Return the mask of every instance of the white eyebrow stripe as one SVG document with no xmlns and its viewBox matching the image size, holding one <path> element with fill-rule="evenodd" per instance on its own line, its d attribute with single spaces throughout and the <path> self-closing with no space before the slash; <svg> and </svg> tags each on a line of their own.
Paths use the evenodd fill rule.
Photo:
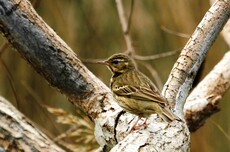
<svg viewBox="0 0 230 152">
<path fill-rule="evenodd" d="M 115 60 L 120 61 L 126 61 L 124 59 L 120 59 L 118 58 Z"/>
</svg>

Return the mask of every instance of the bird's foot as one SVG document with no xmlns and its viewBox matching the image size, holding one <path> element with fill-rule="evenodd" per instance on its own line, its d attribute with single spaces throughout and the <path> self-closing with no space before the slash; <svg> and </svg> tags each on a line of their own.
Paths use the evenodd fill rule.
<svg viewBox="0 0 230 152">
<path fill-rule="evenodd" d="M 142 124 L 138 125 L 138 122 L 142 117 L 139 116 L 138 119 L 128 132 L 129 133 L 135 130 L 137 130 L 144 126 L 145 128 L 147 125 L 147 117 L 145 120 Z"/>
</svg>

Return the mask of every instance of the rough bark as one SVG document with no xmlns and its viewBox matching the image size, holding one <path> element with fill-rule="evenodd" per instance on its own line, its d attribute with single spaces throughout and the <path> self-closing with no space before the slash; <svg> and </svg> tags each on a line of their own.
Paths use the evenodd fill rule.
<svg viewBox="0 0 230 152">
<path fill-rule="evenodd" d="M 60 37 L 48 26 L 34 10 L 29 1 L 25 0 L 18 1 L 16 0 L 0 0 L 0 29 L 1 31 L 10 43 L 20 54 L 25 60 L 29 62 L 32 67 L 47 80 L 50 85 L 57 88 L 61 92 L 66 95 L 73 104 L 82 108 L 95 122 L 97 135 L 99 143 L 103 144 L 102 147 L 111 147 L 117 142 L 114 138 L 114 126 L 117 116 L 121 110 L 114 100 L 108 88 L 86 68 L 76 56 L 76 55 Z M 110 132 L 110 137 L 104 135 L 105 131 Z M 102 126 L 105 122 L 107 125 Z"/>
<path fill-rule="evenodd" d="M 45 152 L 46 151 L 59 152 L 63 152 L 65 151 L 60 148 L 44 134 L 40 131 L 39 131 L 35 125 L 31 122 L 15 108 L 6 100 L 0 96 L 0 121 L 1 119 L 0 128 L 0 151 L 24 151 L 28 152 L 37 151 L 41 151 Z"/>
<path fill-rule="evenodd" d="M 38 73 L 39 73 L 53 86 L 57 88 L 69 98 L 69 99 L 74 105 L 79 106 L 95 121 L 95 135 L 98 142 L 105 152 L 109 150 L 127 136 L 127 131 L 131 122 L 133 124 L 134 116 L 128 113 L 124 113 L 114 100 L 108 88 L 86 68 L 67 45 L 61 39 L 36 13 L 29 2 L 25 0 L 18 1 L 14 0 L 8 1 L 0 0 L 0 30 L 16 50 L 20 53 L 22 57 L 30 63 Z M 149 130 L 142 130 L 130 133 L 129 137 L 133 136 L 133 134 L 138 134 L 140 140 L 144 136 L 141 136 L 144 131 L 155 135 L 146 138 L 145 148 L 151 147 L 153 142 L 154 141 L 162 144 L 154 145 L 156 150 L 160 150 L 164 149 L 170 151 L 181 148 L 185 151 L 189 148 L 189 137 L 186 125 L 182 122 L 174 123 L 166 127 L 164 123 L 158 122 L 160 126 L 156 127 L 149 125 Z M 174 138 L 181 137 L 176 143 Z M 134 145 L 130 141 L 129 146 Z M 164 138 L 155 138 L 158 137 L 162 137 L 167 136 Z M 176 129 L 177 131 L 171 132 Z"/>
<path fill-rule="evenodd" d="M 65 94 L 74 105 L 79 106 L 90 116 L 95 123 L 95 135 L 98 142 L 105 151 L 146 151 L 151 149 L 153 151 L 189 151 L 189 132 L 185 123 L 181 121 L 175 121 L 168 125 L 161 121 L 156 115 L 152 115 L 148 121 L 148 127 L 132 132 L 128 135 L 127 131 L 131 125 L 135 120 L 133 115 L 123 112 L 121 108 L 115 102 L 108 88 L 83 65 L 76 55 L 67 45 L 38 15 L 27 0 L 0 0 L 0 30 L 12 45 L 19 52 L 23 58 L 29 62 L 37 72 L 41 74 L 51 85 Z M 170 93 L 170 86 L 182 84 L 182 81 L 177 82 L 179 77 L 186 77 L 182 80 L 187 84 L 175 89 L 181 93 L 186 93 L 178 99 L 172 95 L 172 102 L 176 100 L 181 101 L 187 95 L 186 92 L 182 92 L 181 89 L 189 90 L 189 86 L 196 71 L 191 67 L 198 67 L 201 61 L 196 59 L 192 60 L 187 56 L 193 46 L 198 45 L 199 50 L 209 49 L 201 45 L 207 41 L 207 37 L 211 38 L 217 34 L 220 28 L 214 30 L 206 35 L 200 35 L 202 40 L 196 40 L 197 33 L 204 32 L 209 27 L 200 27 L 207 24 L 202 23 L 198 28 L 187 45 L 188 52 L 183 51 L 177 63 L 179 65 L 183 65 L 188 63 L 189 67 L 183 70 L 190 70 L 183 72 L 177 69 L 177 73 L 170 76 L 177 81 L 169 80 L 166 86 L 166 98 Z M 217 27 L 223 26 L 226 18 L 226 12 L 229 16 L 229 4 L 225 1 L 218 1 L 214 7 L 218 6 L 218 14 L 212 9 L 209 10 L 218 16 L 216 22 L 220 22 Z M 206 19 L 202 22 L 212 22 L 212 16 L 206 15 Z M 195 52 L 194 56 L 198 57 L 199 54 Z M 215 38 L 209 40 L 211 43 Z M 212 45 L 209 43 L 204 46 Z M 173 71 L 178 68 L 174 67 Z M 211 25 L 215 27 L 213 22 Z M 188 46 L 191 42 L 192 46 Z M 185 59 L 183 62 L 181 59 Z"/>
<path fill-rule="evenodd" d="M 198 85 L 192 92 L 187 99 L 184 109 L 185 117 L 187 123 L 190 131 L 194 132 L 204 124 L 206 119 L 218 111 L 219 111 L 218 105 L 222 97 L 230 85 L 230 63 L 229 65 L 230 57 L 230 52 L 227 52 L 223 58 L 214 68 Z"/>
<path fill-rule="evenodd" d="M 192 92 L 188 97 L 185 104 L 184 111 L 185 115 L 185 119 L 189 127 L 189 130 L 193 132 L 200 128 L 210 116 L 219 111 L 219 102 L 221 101 L 222 97 L 227 90 L 229 89 L 230 83 L 230 71 L 229 73 L 230 67 L 229 61 L 230 59 L 230 52 L 228 51 L 223 58 L 199 84 L 196 88 L 194 88 Z M 225 25 L 221 33 L 222 36 L 225 41 L 228 45 L 230 48 L 230 20 L 228 20 L 228 21 Z M 211 4 L 212 3 L 214 2 L 211 0 Z"/>
<path fill-rule="evenodd" d="M 162 92 L 165 96 L 172 104 L 177 114 L 183 117 L 183 108 L 187 97 L 192 86 L 193 81 L 199 68 L 205 57 L 208 50 L 214 41 L 225 24 L 229 18 L 230 14 L 230 0 L 217 0 L 211 7 L 207 12 L 202 20 L 199 24 L 184 48 L 183 49 L 179 57 L 171 71 L 171 72 Z"/>
</svg>

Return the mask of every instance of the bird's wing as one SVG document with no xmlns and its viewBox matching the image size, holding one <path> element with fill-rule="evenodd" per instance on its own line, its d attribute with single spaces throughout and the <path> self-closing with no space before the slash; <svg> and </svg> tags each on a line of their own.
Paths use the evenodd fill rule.
<svg viewBox="0 0 230 152">
<path fill-rule="evenodd" d="M 128 98 L 131 98 L 144 101 L 147 101 L 160 103 L 165 105 L 166 104 L 166 100 L 162 97 L 158 91 L 159 90 L 152 90 L 149 86 L 149 88 L 147 87 L 131 85 L 126 85 L 120 86 L 116 85 L 118 86 L 114 86 L 113 93 L 119 96 L 124 96 Z"/>
</svg>

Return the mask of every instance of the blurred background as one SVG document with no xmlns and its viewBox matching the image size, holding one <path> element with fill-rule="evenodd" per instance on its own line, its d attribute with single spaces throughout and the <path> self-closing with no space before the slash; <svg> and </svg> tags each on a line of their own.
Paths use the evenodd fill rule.
<svg viewBox="0 0 230 152">
<path fill-rule="evenodd" d="M 101 0 L 36 0 L 38 1 L 31 0 L 31 2 L 40 16 L 44 19 L 46 23 L 54 29 L 57 33 L 75 52 L 79 58 L 83 60 L 90 59 L 104 59 L 115 53 L 126 51 L 126 46 L 118 16 L 115 1 Z M 91 146 L 91 148 L 82 148 L 82 151 L 88 151 L 97 147 L 96 143 L 93 139 L 85 140 L 86 139 L 77 140 L 86 134 L 92 136 L 93 124 L 88 121 L 86 116 L 74 108 L 64 95 L 60 94 L 57 90 L 49 86 L 47 82 L 34 71 L 29 64 L 24 61 L 16 51 L 6 44 L 6 40 L 1 35 L 0 42 L 2 50 L 0 54 L 0 95 L 7 99 L 24 114 L 32 120 L 52 138 L 56 137 L 67 130 L 71 125 L 63 125 L 56 122 L 56 116 L 47 112 L 43 105 L 47 105 L 56 108 L 61 108 L 77 116 L 77 120 L 83 118 L 91 127 L 83 127 L 82 132 L 77 132 L 73 138 L 76 145 L 83 141 L 84 140 L 85 146 Z M 185 45 L 189 37 L 193 32 L 210 6 L 209 1 L 191 0 L 163 0 L 159 1 L 155 0 L 136 0 L 134 3 L 133 12 L 131 20 L 130 34 L 132 38 L 136 54 L 146 56 L 169 52 L 180 49 Z M 203 151 L 202 152 L 230 151 L 230 121 L 229 117 L 230 105 L 228 101 L 230 97 L 230 91 L 226 93 L 220 104 L 221 111 L 211 117 L 202 128 L 191 135 L 191 152 Z M 156 60 L 140 61 L 138 65 L 141 70 L 160 86 L 160 90 L 165 82 L 172 67 L 178 56 L 178 53 L 171 56 Z M 205 76 L 229 49 L 222 38 L 219 36 L 209 51 L 203 68 L 200 74 L 201 78 Z M 104 66 L 92 64 L 84 64 L 108 86 L 111 75 L 110 71 Z M 156 80 L 146 66 L 147 64 L 151 65 L 152 69 L 157 71 L 157 74 L 160 79 Z M 131 0 L 125 0 L 125 11 L 129 15 Z M 87 132 L 84 129 L 92 129 Z"/>
</svg>

